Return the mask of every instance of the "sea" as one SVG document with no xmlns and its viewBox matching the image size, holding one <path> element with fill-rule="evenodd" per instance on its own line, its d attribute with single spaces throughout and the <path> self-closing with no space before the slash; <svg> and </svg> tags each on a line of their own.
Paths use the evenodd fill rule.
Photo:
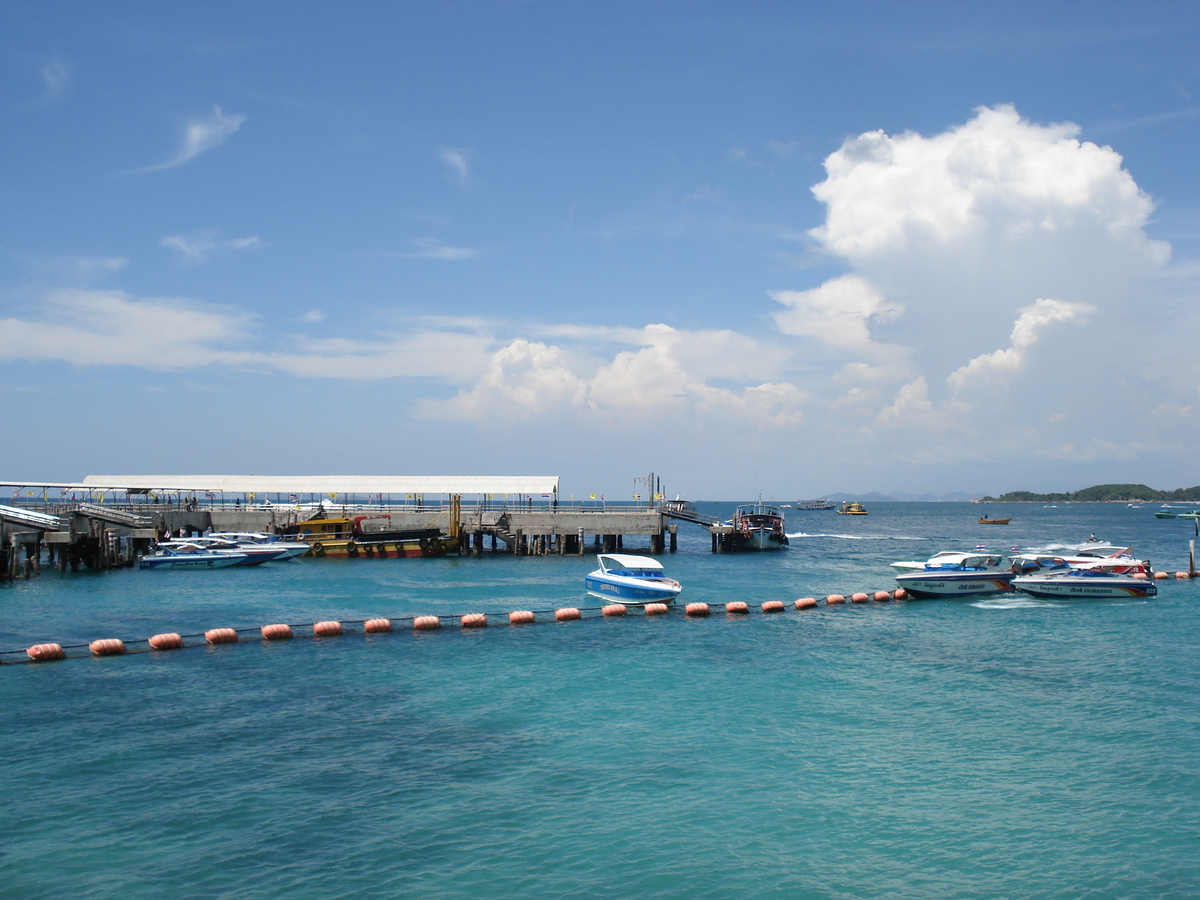
<svg viewBox="0 0 1200 900">
<path fill-rule="evenodd" d="M 604 618 L 582 587 L 594 557 L 300 560 L 245 569 L 56 573 L 0 585 L 0 650 L 121 638 L 334 619 L 348 623 L 343 636 L 265 642 L 246 632 L 238 643 L 21 665 L 22 654 L 0 654 L 0 762 L 6 806 L 0 831 L 0 898 L 1176 898 L 1200 896 L 1200 582 L 1163 580 L 1154 599 L 1052 602 L 1019 595 L 792 608 L 794 598 L 894 588 L 892 563 L 954 549 L 1062 549 L 1095 537 L 1134 548 L 1162 571 L 1186 570 L 1195 521 L 1154 518 L 1154 505 L 876 503 L 865 518 L 787 508 L 787 551 L 713 555 L 706 530 L 681 523 L 678 552 L 660 557 L 689 600 L 714 604 L 714 615 Z M 489 614 L 489 628 L 415 632 L 401 617 Z M 398 618 L 393 633 L 362 634 L 349 624 L 375 615 Z M 538 610 L 538 623 L 510 627 L 507 612 Z M 553 609 L 583 607 L 582 620 L 555 622 Z M 699 512 L 728 516 L 733 504 L 699 503 Z M 748 601 L 750 615 L 726 615 L 730 600 Z M 789 604 L 784 614 L 758 611 L 768 599 Z M 978 526 L 983 512 L 1012 524 Z"/>
</svg>

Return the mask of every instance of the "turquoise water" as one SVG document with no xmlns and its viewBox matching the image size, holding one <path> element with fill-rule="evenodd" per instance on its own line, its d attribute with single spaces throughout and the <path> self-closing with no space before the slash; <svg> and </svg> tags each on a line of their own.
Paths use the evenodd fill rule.
<svg viewBox="0 0 1200 900">
<path fill-rule="evenodd" d="M 1200 895 L 1200 583 L 1170 581 L 1150 601 L 1051 602 L 1017 598 L 868 604 L 771 615 L 603 619 L 478 630 L 307 638 L 0 667 L 0 750 L 9 802 L 0 843 L 0 897 L 847 897 L 1177 897 Z M 285 622 L 479 612 L 594 605 L 581 590 L 593 558 L 306 561 L 242 570 L 58 575 L 0 586 L 0 649 Z M 957 548 L 1055 547 L 1097 536 L 1134 546 L 1162 569 L 1185 569 L 1193 524 L 1115 505 L 989 506 L 990 515 L 1014 515 L 1012 526 L 976 526 L 982 508 L 965 504 L 877 504 L 865 519 L 791 510 L 792 550 L 778 554 L 713 556 L 705 532 L 683 524 L 679 554 L 662 558 L 690 601 L 766 600 L 891 587 L 890 562 Z"/>
</svg>

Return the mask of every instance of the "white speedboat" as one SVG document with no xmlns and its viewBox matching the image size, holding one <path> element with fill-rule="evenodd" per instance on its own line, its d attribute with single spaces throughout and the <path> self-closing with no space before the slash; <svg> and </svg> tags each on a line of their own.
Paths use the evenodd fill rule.
<svg viewBox="0 0 1200 900">
<path fill-rule="evenodd" d="M 237 564 L 246 566 L 257 565 L 273 560 L 287 558 L 292 553 L 286 548 L 277 548 L 270 544 L 254 545 L 242 545 L 241 543 L 212 535 L 185 539 L 187 543 L 212 551 L 237 552 L 245 555 L 245 560 Z M 173 547 L 175 543 L 167 542 L 161 546 Z"/>
<path fill-rule="evenodd" d="M 139 561 L 139 568 L 148 569 L 208 569 L 230 567 L 245 564 L 248 558 L 245 553 L 232 550 L 212 550 L 188 542 L 172 542 L 168 545 L 163 545 L 158 553 L 142 557 Z"/>
<path fill-rule="evenodd" d="M 642 605 L 655 602 L 671 604 L 683 589 L 678 582 L 666 577 L 661 563 L 649 557 L 617 554 L 602 554 L 597 556 L 599 568 L 587 575 L 585 581 L 587 592 L 593 596 L 626 605 Z"/>
<path fill-rule="evenodd" d="M 1067 568 L 1077 568 L 1099 563 L 1109 566 L 1114 574 L 1151 574 L 1150 560 L 1136 558 L 1132 547 L 1115 547 L 1111 545 L 1086 545 L 1072 554 L 1062 555 L 1028 552 L 1010 556 L 1012 570 L 1019 575 L 1025 575 Z"/>
<path fill-rule="evenodd" d="M 1072 566 L 1047 569 L 1032 574 L 1015 576 L 1012 580 L 1013 588 L 1038 597 L 1056 599 L 1142 598 L 1156 596 L 1157 588 L 1146 572 L 1131 572 L 1117 560 L 1093 560 Z"/>
<path fill-rule="evenodd" d="M 312 545 L 304 541 L 284 541 L 271 534 L 247 532 L 215 532 L 206 536 L 232 542 L 243 548 L 267 547 L 278 552 L 277 558 L 286 559 L 300 556 L 308 552 Z"/>
<path fill-rule="evenodd" d="M 918 570 L 905 572 L 896 576 L 896 582 L 916 599 L 983 595 L 1009 592 L 1013 590 L 1011 583 L 1014 573 L 1000 566 L 1004 558 L 998 555 L 975 552 L 959 552 L 945 551 L 931 558 Z M 895 567 L 908 567 L 911 563 L 894 564 Z"/>
<path fill-rule="evenodd" d="M 963 551 L 943 551 L 926 561 L 899 561 L 891 563 L 891 567 L 904 572 L 916 572 L 923 571 L 929 566 L 937 567 L 948 558 L 952 557 L 957 558 L 963 556 Z"/>
</svg>

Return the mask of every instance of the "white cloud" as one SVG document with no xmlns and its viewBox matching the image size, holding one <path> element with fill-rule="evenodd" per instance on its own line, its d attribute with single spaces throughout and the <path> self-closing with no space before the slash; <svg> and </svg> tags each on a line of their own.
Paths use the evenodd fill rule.
<svg viewBox="0 0 1200 900">
<path fill-rule="evenodd" d="M 819 356 L 806 346 L 812 376 L 797 383 L 817 398 L 806 406 L 805 426 L 842 434 L 858 427 L 861 437 L 937 435 L 935 442 L 892 454 L 898 465 L 1032 461 L 1041 453 L 1080 459 L 1116 458 L 1112 449 L 1088 441 L 1116 441 L 1087 423 L 1050 421 L 1047 403 L 1027 403 L 1033 385 L 1039 396 L 1122 398 L 1130 409 L 1150 409 L 1162 402 L 1192 404 L 1194 385 L 1178 366 L 1158 373 L 1123 348 L 1133 337 L 1170 344 L 1150 323 L 1177 320 L 1189 307 L 1178 288 L 1169 302 L 1158 279 L 1169 261 L 1170 247 L 1146 235 L 1155 202 L 1140 190 L 1116 150 L 1080 140 L 1074 124 L 1035 125 L 1004 106 L 978 110 L 968 122 L 931 136 L 869 132 L 848 140 L 825 160 L 827 176 L 812 192 L 826 207 L 826 220 L 808 233 L 830 261 L 841 261 L 848 271 L 808 291 L 771 291 L 783 308 L 772 317 L 780 334 L 816 339 L 842 356 L 840 369 L 826 375 L 830 355 Z M 1086 434 L 1060 453 L 1068 426 Z M 989 418 L 985 429 L 978 418 L 985 407 Z"/>
<path fill-rule="evenodd" d="M 324 378 L 363 381 L 377 381 L 394 378 L 431 379 L 454 383 L 479 377 L 490 341 L 486 337 L 458 332 L 429 330 L 395 334 L 382 334 L 377 339 L 366 341 L 334 338 L 317 340 L 296 337 L 293 350 L 272 352 L 247 352 L 228 355 L 227 362 L 237 365 L 268 368 L 305 378 Z"/>
<path fill-rule="evenodd" d="M 1122 167 L 1122 158 L 1111 148 L 1077 140 L 1078 127 L 1070 123 L 1038 126 L 1021 119 L 1013 107 L 980 108 L 972 121 L 929 139 L 911 132 L 893 138 L 878 130 L 849 140 L 825 161 L 828 178 L 812 191 L 828 208 L 826 223 L 811 232 L 830 252 L 858 263 L 923 244 L 963 245 L 985 236 L 1013 241 L 1036 239 L 1078 228 L 1106 232 L 1113 241 L 1131 245 L 1155 263 L 1164 260 L 1167 246 L 1148 240 L 1142 231 L 1154 205 Z"/>
<path fill-rule="evenodd" d="M 169 298 L 133 299 L 121 291 L 73 291 L 57 291 L 45 299 L 39 315 L 29 319 L 9 318 L 0 320 L 0 359 L 47 360 L 64 361 L 79 365 L 128 365 L 160 370 L 177 370 L 210 364 L 223 358 L 224 352 L 213 348 L 245 338 L 254 317 L 237 311 Z"/>
<path fill-rule="evenodd" d="M 40 72 L 45 88 L 44 100 L 53 100 L 63 96 L 69 88 L 71 81 L 71 75 L 70 68 L 66 62 L 58 58 L 54 58 L 43 65 Z"/>
<path fill-rule="evenodd" d="M 785 334 L 815 337 L 841 349 L 854 351 L 866 349 L 871 343 L 870 324 L 892 322 L 902 313 L 902 307 L 889 301 L 865 279 L 855 275 L 846 275 L 828 281 L 816 288 L 805 291 L 772 291 L 770 296 L 789 309 L 773 314 L 778 329 Z"/>
<path fill-rule="evenodd" d="M 928 396 L 928 384 L 925 378 L 922 376 L 902 386 L 896 395 L 892 404 L 881 411 L 876 420 L 877 424 L 901 422 L 907 423 L 927 419 L 932 415 L 934 407 Z"/>
<path fill-rule="evenodd" d="M 741 334 L 721 331 L 681 331 L 660 323 L 638 329 L 563 327 L 556 330 L 571 339 L 574 349 L 522 338 L 511 341 L 492 355 L 487 371 L 476 384 L 447 403 L 424 404 L 425 415 L 483 421 L 510 418 L 529 419 L 570 414 L 583 419 L 603 418 L 617 432 L 635 422 L 677 422 L 690 411 L 719 420 L 737 420 L 763 426 L 784 426 L 798 424 L 810 394 L 789 383 L 756 381 L 744 386 L 719 386 L 711 380 L 745 380 L 777 370 L 783 357 L 768 346 L 761 346 Z M 634 348 L 595 358 L 597 344 L 635 344 Z"/>
<path fill-rule="evenodd" d="M 443 404 L 424 404 L 423 413 L 430 417 L 451 417 L 476 420 L 494 417 L 526 419 L 541 415 L 559 408 L 568 408 L 580 405 L 586 396 L 586 383 L 571 371 L 560 348 L 518 338 L 491 355 L 486 371 L 474 386 Z"/>
<path fill-rule="evenodd" d="M 200 155 L 223 144 L 228 138 L 238 131 L 247 116 L 240 114 L 225 115 L 219 106 L 214 106 L 212 114 L 203 118 L 194 119 L 186 125 L 180 146 L 174 157 L 164 163 L 136 170 L 142 172 L 155 171 L 172 168 L 185 164 Z"/>
<path fill-rule="evenodd" d="M 205 261 L 213 252 L 246 249 L 261 246 L 261 241 L 255 236 L 230 239 L 219 239 L 215 230 L 204 230 L 185 234 L 172 235 L 162 238 L 161 246 L 178 251 L 186 261 L 195 263 Z"/>
<path fill-rule="evenodd" d="M 477 255 L 477 250 L 471 248 L 451 246 L 432 238 L 413 240 L 414 251 L 397 255 L 403 258 L 417 258 L 450 261 L 458 261 L 472 258 Z"/>
<path fill-rule="evenodd" d="M 453 149 L 447 148 L 439 151 L 439 157 L 448 167 L 457 182 L 461 187 L 465 187 L 468 181 L 470 172 L 469 159 L 469 151 L 465 149 Z"/>
<path fill-rule="evenodd" d="M 972 359 L 968 364 L 950 374 L 947 380 L 952 390 L 957 393 L 974 383 L 1003 382 L 1013 379 L 1023 368 L 1030 350 L 1038 340 L 1042 332 L 1051 325 L 1080 319 L 1095 310 L 1090 305 L 1043 298 L 1021 310 L 1012 332 L 1010 346 Z"/>
</svg>

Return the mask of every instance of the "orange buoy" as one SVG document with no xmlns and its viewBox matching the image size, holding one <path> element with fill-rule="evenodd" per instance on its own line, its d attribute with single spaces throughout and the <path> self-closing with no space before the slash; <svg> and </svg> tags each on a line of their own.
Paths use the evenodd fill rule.
<svg viewBox="0 0 1200 900">
<path fill-rule="evenodd" d="M 535 614 L 531 611 L 522 610 L 510 612 L 509 617 L 509 622 L 514 625 L 519 624 L 531 624 L 535 622 Z"/>
<path fill-rule="evenodd" d="M 906 599 L 908 595 L 906 589 L 902 588 L 897 588 L 892 595 L 895 600 L 902 600 Z"/>
<path fill-rule="evenodd" d="M 845 601 L 845 596 L 838 594 L 830 594 L 825 597 L 825 601 L 826 605 L 832 605 L 843 604 Z"/>
<path fill-rule="evenodd" d="M 436 616 L 419 616 L 414 618 L 413 627 L 416 630 L 434 630 L 440 628 L 440 618 Z"/>
<path fill-rule="evenodd" d="M 232 642 L 237 642 L 238 636 L 235 630 L 231 628 L 217 628 L 205 631 L 205 638 L 208 643 L 213 644 Z"/>
<path fill-rule="evenodd" d="M 1175 579 L 1187 579 L 1191 576 L 1186 572 L 1180 571 L 1175 573 Z"/>
<path fill-rule="evenodd" d="M 1164 572 L 1154 572 L 1153 577 L 1156 580 L 1164 580 L 1169 577 L 1168 573 Z"/>
<path fill-rule="evenodd" d="M 363 626 L 364 632 L 370 633 L 391 632 L 393 627 L 391 620 L 387 618 L 375 618 L 364 621 Z"/>
<path fill-rule="evenodd" d="M 861 603 L 866 602 L 870 599 L 867 593 L 861 592 L 856 592 L 851 595 L 851 603 Z"/>
<path fill-rule="evenodd" d="M 1135 580 L 1146 580 L 1149 578 L 1145 572 L 1136 572 L 1138 573 L 1133 573 L 1131 577 Z"/>
<path fill-rule="evenodd" d="M 695 602 L 686 604 L 685 612 L 687 616 L 702 617 L 710 615 L 711 610 L 707 603 Z"/>
<path fill-rule="evenodd" d="M 33 645 L 29 647 L 26 652 L 28 657 L 33 661 L 42 661 L 64 659 L 65 654 L 61 645 L 57 643 L 45 643 Z"/>
<path fill-rule="evenodd" d="M 762 611 L 765 613 L 783 612 L 785 608 L 783 601 L 773 600 L 771 601 L 767 601 L 761 604 Z"/>
<path fill-rule="evenodd" d="M 877 602 L 887 602 L 892 599 L 891 595 L 888 591 L 878 590 L 873 593 L 873 599 Z"/>
<path fill-rule="evenodd" d="M 291 627 L 286 624 L 273 624 L 262 626 L 260 630 L 264 640 L 270 640 L 289 639 L 293 637 L 293 633 Z"/>
<path fill-rule="evenodd" d="M 561 608 L 556 610 L 555 617 L 557 621 L 565 621 L 576 620 L 581 618 L 580 610 L 577 608 Z"/>
<path fill-rule="evenodd" d="M 147 642 L 153 650 L 169 650 L 178 649 L 183 647 L 183 641 L 181 636 L 176 633 L 163 633 L 152 636 Z"/>
<path fill-rule="evenodd" d="M 731 601 L 726 604 L 725 608 L 727 613 L 738 614 L 744 614 L 748 613 L 749 608 L 747 603 L 743 601 Z"/>
<path fill-rule="evenodd" d="M 644 606 L 644 613 L 648 616 L 668 613 L 668 608 L 667 604 L 661 603 L 649 603 Z"/>
<path fill-rule="evenodd" d="M 312 624 L 313 632 L 315 636 L 333 636 L 343 634 L 342 624 L 338 621 L 323 621 Z"/>
<path fill-rule="evenodd" d="M 468 614 L 461 617 L 461 626 L 464 628 L 474 628 L 485 627 L 488 625 L 487 616 L 484 614 Z"/>
<path fill-rule="evenodd" d="M 610 604 L 612 605 L 607 605 L 602 608 L 602 614 L 605 616 L 623 616 L 627 614 L 627 609 L 624 605 L 618 604 Z"/>
<path fill-rule="evenodd" d="M 89 648 L 92 654 L 98 656 L 115 655 L 124 654 L 126 650 L 125 644 L 120 639 L 103 639 L 91 642 Z"/>
<path fill-rule="evenodd" d="M 818 603 L 817 598 L 809 597 L 801 598 L 794 601 L 794 605 L 797 610 L 807 609 L 811 609 L 816 607 Z"/>
</svg>

